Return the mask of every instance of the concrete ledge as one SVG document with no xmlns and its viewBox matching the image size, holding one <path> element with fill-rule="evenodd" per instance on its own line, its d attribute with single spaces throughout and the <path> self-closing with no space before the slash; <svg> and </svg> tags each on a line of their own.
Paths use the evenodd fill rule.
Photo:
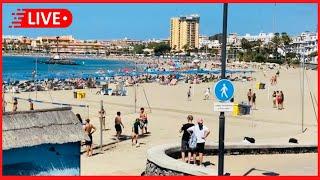
<svg viewBox="0 0 320 180">
<path fill-rule="evenodd" d="M 216 176 L 217 172 L 216 170 L 198 166 L 185 163 L 176 159 L 180 157 L 180 144 L 166 144 L 164 145 L 160 145 L 152 148 L 147 151 L 147 165 L 145 175 L 182 175 L 205 176 Z M 288 154 L 295 153 L 306 153 L 317 152 L 317 144 L 255 144 L 235 143 L 225 145 L 225 155 L 235 155 L 258 154 L 279 154 L 284 153 Z M 218 151 L 218 144 L 208 144 L 205 148 L 205 155 L 217 155 Z"/>
</svg>

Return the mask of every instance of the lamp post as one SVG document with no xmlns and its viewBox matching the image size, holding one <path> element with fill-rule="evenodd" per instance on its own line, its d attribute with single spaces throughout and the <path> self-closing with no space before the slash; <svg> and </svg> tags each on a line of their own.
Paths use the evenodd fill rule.
<svg viewBox="0 0 320 180">
<path fill-rule="evenodd" d="M 220 112 L 219 121 L 219 145 L 218 164 L 218 174 L 219 176 L 223 176 L 224 172 L 224 148 L 225 128 L 225 116 L 224 112 Z M 224 3 L 223 6 L 223 26 L 222 45 L 222 49 L 221 68 L 221 79 L 225 79 L 226 63 L 226 54 L 227 34 L 227 23 L 228 7 L 228 3 Z"/>
</svg>

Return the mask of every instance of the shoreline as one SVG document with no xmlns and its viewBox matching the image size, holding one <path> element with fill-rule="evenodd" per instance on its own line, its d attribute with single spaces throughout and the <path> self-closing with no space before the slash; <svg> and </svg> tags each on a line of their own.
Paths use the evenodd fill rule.
<svg viewBox="0 0 320 180">
<path fill-rule="evenodd" d="M 132 58 L 120 56 L 110 56 L 106 57 L 92 56 L 85 56 L 79 55 L 81 56 L 73 55 L 72 56 L 68 56 L 66 57 L 71 59 L 88 60 L 106 60 L 123 61 L 127 61 L 134 62 L 140 60 L 142 60 L 137 58 Z M 8 53 L 4 53 L 3 52 L 2 57 L 31 57 L 38 58 L 36 57 L 45 58 L 49 58 L 50 56 L 51 55 L 43 54 L 22 54 Z"/>
</svg>

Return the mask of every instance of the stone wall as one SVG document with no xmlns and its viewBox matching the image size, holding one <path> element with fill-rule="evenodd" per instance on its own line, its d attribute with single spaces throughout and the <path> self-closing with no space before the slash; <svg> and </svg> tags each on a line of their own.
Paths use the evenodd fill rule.
<svg viewBox="0 0 320 180">
<path fill-rule="evenodd" d="M 187 176 L 188 174 L 183 173 L 172 170 L 171 170 L 164 168 L 161 167 L 152 162 L 147 160 L 146 167 L 146 169 L 144 173 L 145 176 Z"/>
<path fill-rule="evenodd" d="M 176 144 L 166 144 L 158 146 L 152 148 L 147 151 L 147 160 L 145 172 L 142 174 L 148 176 L 184 176 L 188 175 L 195 176 L 214 176 L 218 174 L 215 171 L 201 166 L 196 166 L 182 162 L 177 158 L 180 158 L 180 145 Z M 264 154 L 281 154 L 304 153 L 316 153 L 318 149 L 316 144 L 227 144 L 225 147 L 225 156 L 244 155 L 249 154 L 253 155 Z M 210 144 L 205 146 L 205 155 L 217 155 L 218 151 L 218 144 Z"/>
</svg>

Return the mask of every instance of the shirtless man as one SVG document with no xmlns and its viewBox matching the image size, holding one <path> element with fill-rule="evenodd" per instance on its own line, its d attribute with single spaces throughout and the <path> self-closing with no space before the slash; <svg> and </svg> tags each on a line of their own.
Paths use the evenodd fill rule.
<svg viewBox="0 0 320 180">
<path fill-rule="evenodd" d="M 147 128 L 148 122 L 147 113 L 146 115 L 145 111 L 143 107 L 140 108 L 140 113 L 139 118 L 141 123 L 141 127 L 140 127 L 142 131 L 142 134 L 147 133 Z M 145 133 L 144 131 L 145 129 Z"/>
<path fill-rule="evenodd" d="M 121 125 L 124 129 L 124 125 L 123 124 L 120 115 L 121 117 L 121 112 L 117 112 L 117 116 L 115 118 L 115 122 L 116 136 L 116 137 L 119 142 L 119 138 L 122 132 L 122 130 Z"/>
<path fill-rule="evenodd" d="M 92 146 L 93 140 L 92 134 L 96 131 L 96 128 L 91 124 L 89 119 L 86 119 L 86 123 L 84 127 L 85 134 L 87 134 L 89 138 L 90 139 L 85 141 L 87 155 L 88 157 L 92 156 L 93 152 Z"/>
</svg>

